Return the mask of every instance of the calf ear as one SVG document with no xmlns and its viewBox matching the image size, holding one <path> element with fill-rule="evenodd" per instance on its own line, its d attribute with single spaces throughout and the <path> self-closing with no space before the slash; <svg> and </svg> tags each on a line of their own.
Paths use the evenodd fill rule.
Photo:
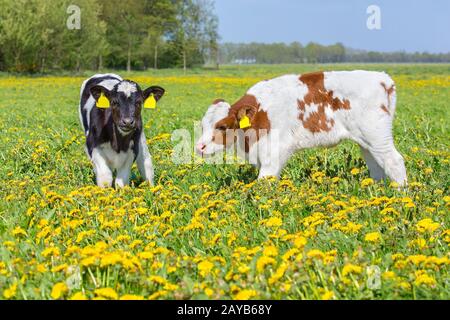
<svg viewBox="0 0 450 320">
<path fill-rule="evenodd" d="M 238 120 L 240 120 L 245 116 L 246 116 L 251 119 L 252 118 L 253 118 L 257 111 L 256 107 L 248 105 L 244 105 L 246 106 L 243 106 L 237 110 L 237 114 L 236 115 Z"/>
<path fill-rule="evenodd" d="M 110 106 L 110 101 L 109 99 L 110 95 L 110 91 L 104 87 L 99 85 L 95 85 L 97 86 L 93 86 L 90 90 L 91 95 L 93 96 L 96 101 L 96 106 L 99 108 L 103 108 L 103 109 L 111 107 Z"/>
<path fill-rule="evenodd" d="M 159 99 L 164 95 L 165 90 L 162 88 L 158 86 L 153 86 L 148 88 L 143 92 L 144 106 L 145 109 L 152 109 L 156 108 L 156 104 Z"/>
<path fill-rule="evenodd" d="M 254 106 L 247 105 L 243 105 L 237 112 L 236 116 L 239 123 L 239 128 L 244 129 L 250 127 L 251 127 L 251 120 L 254 116 L 257 110 Z"/>
<path fill-rule="evenodd" d="M 166 90 L 161 87 L 157 86 L 152 86 L 143 91 L 143 95 L 144 101 L 152 95 L 156 101 L 159 101 L 164 94 Z"/>
</svg>

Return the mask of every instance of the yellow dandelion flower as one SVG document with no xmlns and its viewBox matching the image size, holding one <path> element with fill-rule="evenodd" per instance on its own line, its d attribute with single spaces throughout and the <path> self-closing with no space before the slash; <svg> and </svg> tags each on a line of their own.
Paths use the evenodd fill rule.
<svg viewBox="0 0 450 320">
<path fill-rule="evenodd" d="M 149 210 L 146 208 L 137 208 L 136 211 L 139 215 L 143 215 L 147 214 Z"/>
<path fill-rule="evenodd" d="M 416 224 L 416 228 L 418 232 L 423 233 L 427 232 L 431 233 L 433 232 L 440 227 L 440 224 L 436 222 L 429 218 L 426 218 L 421 220 Z"/>
<path fill-rule="evenodd" d="M 58 256 L 60 255 L 60 251 L 59 248 L 55 247 L 51 247 L 44 249 L 41 253 L 41 254 L 43 257 L 54 256 Z"/>
<path fill-rule="evenodd" d="M 120 299 L 121 300 L 144 300 L 144 297 L 139 295 L 126 294 L 126 295 L 121 296 Z"/>
<path fill-rule="evenodd" d="M 175 284 L 170 283 L 166 283 L 164 286 L 164 290 L 171 291 L 173 291 L 178 290 L 179 286 Z"/>
<path fill-rule="evenodd" d="M 284 253 L 282 257 L 283 261 L 287 261 L 291 259 L 291 257 L 292 257 L 300 251 L 296 248 L 293 248 L 289 250 Z"/>
<path fill-rule="evenodd" d="M 366 234 L 364 240 L 368 242 L 376 243 L 380 241 L 381 241 L 381 234 L 378 232 L 371 232 Z"/>
<path fill-rule="evenodd" d="M 214 266 L 214 264 L 206 260 L 204 261 L 203 261 L 198 264 L 198 268 L 199 272 L 202 277 L 205 277 L 210 274 Z"/>
<path fill-rule="evenodd" d="M 51 270 L 52 273 L 56 273 L 64 270 L 65 271 L 68 267 L 67 263 L 63 263 L 63 264 L 53 267 Z"/>
<path fill-rule="evenodd" d="M 238 267 L 238 271 L 243 274 L 249 273 L 248 272 L 252 269 L 247 265 L 241 265 Z"/>
<path fill-rule="evenodd" d="M 397 253 L 392 255 L 392 260 L 395 261 L 399 260 L 404 258 L 404 255 L 400 253 Z"/>
<path fill-rule="evenodd" d="M 100 288 L 95 290 L 94 293 L 98 296 L 104 298 L 115 300 L 119 299 L 118 298 L 118 295 L 116 291 L 113 289 L 108 287 L 106 288 Z"/>
<path fill-rule="evenodd" d="M 294 246 L 297 248 L 303 248 L 307 243 L 307 238 L 302 236 L 297 236 L 294 240 Z"/>
<path fill-rule="evenodd" d="M 308 251 L 307 256 L 308 258 L 317 259 L 322 259 L 326 256 L 325 255 L 321 250 L 315 249 L 311 249 L 313 250 Z"/>
<path fill-rule="evenodd" d="M 17 290 L 17 282 L 14 282 L 11 286 L 3 291 L 3 295 L 5 299 L 9 299 L 13 298 L 16 294 Z"/>
<path fill-rule="evenodd" d="M 392 271 L 387 271 L 382 273 L 382 278 L 386 280 L 388 279 L 392 279 L 395 278 L 396 274 Z"/>
<path fill-rule="evenodd" d="M 427 248 L 427 241 L 423 238 L 420 238 L 413 240 L 408 243 L 409 246 L 413 247 L 415 246 L 419 248 L 419 249 L 423 249 Z"/>
<path fill-rule="evenodd" d="M 26 236 L 27 234 L 25 230 L 20 227 L 17 227 L 13 229 L 12 234 L 14 236 Z"/>
<path fill-rule="evenodd" d="M 266 226 L 269 227 L 279 227 L 281 226 L 283 222 L 281 218 L 275 217 L 270 217 L 265 223 Z"/>
<path fill-rule="evenodd" d="M 87 300 L 87 297 L 82 292 L 78 292 L 74 294 L 70 297 L 69 301 L 70 300 Z"/>
<path fill-rule="evenodd" d="M 275 283 L 280 279 L 282 278 L 287 268 L 287 264 L 285 263 L 281 263 L 279 267 L 278 267 L 276 271 L 269 279 L 269 284 L 271 285 Z"/>
<path fill-rule="evenodd" d="M 326 291 L 322 294 L 321 299 L 324 300 L 330 300 L 334 298 L 334 293 L 333 291 L 325 290 Z"/>
<path fill-rule="evenodd" d="M 263 249 L 263 255 L 269 257 L 274 257 L 278 255 L 278 249 L 274 246 L 269 246 Z"/>
<path fill-rule="evenodd" d="M 235 301 L 236 300 L 248 300 L 256 296 L 257 294 L 258 293 L 254 290 L 245 289 L 240 291 L 234 296 Z"/>
<path fill-rule="evenodd" d="M 59 282 L 54 285 L 51 292 L 51 297 L 56 300 L 56 299 L 60 299 L 68 290 L 68 289 L 67 285 L 63 282 Z"/>
<path fill-rule="evenodd" d="M 342 271 L 342 275 L 344 276 L 348 276 L 347 275 L 352 273 L 356 274 L 360 274 L 362 271 L 362 267 L 352 264 L 347 264 L 343 267 Z"/>
<path fill-rule="evenodd" d="M 416 272 L 416 278 L 414 282 L 415 285 L 418 286 L 425 285 L 423 286 L 428 286 L 432 287 L 436 285 L 436 281 L 435 278 L 427 274 L 426 272 L 420 270 Z"/>
<path fill-rule="evenodd" d="M 361 183 L 361 187 L 366 187 L 374 184 L 374 180 L 371 178 L 365 178 L 367 179 L 363 179 Z"/>
<path fill-rule="evenodd" d="M 336 183 L 340 181 L 340 177 L 334 177 L 331 179 L 332 183 Z"/>
<path fill-rule="evenodd" d="M 91 265 L 95 264 L 97 260 L 97 257 L 93 256 L 89 257 L 88 257 L 81 260 L 80 263 L 82 266 L 89 267 Z"/>
<path fill-rule="evenodd" d="M 256 268 L 257 266 L 257 271 L 261 273 L 262 272 L 263 272 L 266 266 L 270 264 L 275 264 L 275 259 L 262 255 L 257 261 Z"/>
<path fill-rule="evenodd" d="M 163 285 L 167 283 L 167 280 L 164 278 L 160 276 L 156 275 L 153 275 L 148 278 L 148 279 L 151 283 L 152 282 L 162 285 Z"/>
<path fill-rule="evenodd" d="M 213 290 L 209 288 L 205 288 L 204 291 L 207 296 L 210 297 L 214 294 L 214 291 Z"/>
<path fill-rule="evenodd" d="M 159 290 L 161 291 L 158 291 L 152 294 L 147 298 L 150 300 L 155 300 L 159 298 L 164 297 L 167 293 L 167 291 L 163 290 Z"/>
</svg>

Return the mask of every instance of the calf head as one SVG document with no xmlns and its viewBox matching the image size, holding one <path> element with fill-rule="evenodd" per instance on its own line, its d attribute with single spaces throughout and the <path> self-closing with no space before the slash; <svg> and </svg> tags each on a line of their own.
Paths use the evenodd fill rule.
<svg viewBox="0 0 450 320">
<path fill-rule="evenodd" d="M 233 145 L 237 140 L 240 133 L 244 133 L 245 140 L 245 151 L 248 152 L 250 145 L 258 140 L 261 134 L 267 133 L 270 127 L 266 112 L 260 110 L 259 105 L 254 96 L 250 95 L 246 95 L 232 106 L 223 100 L 216 100 L 208 109 L 202 120 L 202 137 L 197 141 L 196 150 L 199 155 L 206 156 L 219 152 Z"/>
<path fill-rule="evenodd" d="M 116 84 L 111 90 L 110 90 L 100 85 L 93 86 L 89 91 L 96 101 L 99 108 L 110 108 L 113 122 L 122 135 L 127 135 L 132 133 L 141 125 L 141 112 L 143 103 L 148 99 L 154 99 L 155 102 L 159 100 L 164 94 L 165 90 L 158 86 L 152 86 L 142 91 L 138 84 L 129 80 L 124 80 Z"/>
</svg>

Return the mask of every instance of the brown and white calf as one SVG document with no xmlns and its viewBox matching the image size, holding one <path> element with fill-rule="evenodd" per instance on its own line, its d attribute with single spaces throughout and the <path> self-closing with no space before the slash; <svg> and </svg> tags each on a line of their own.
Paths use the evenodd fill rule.
<svg viewBox="0 0 450 320">
<path fill-rule="evenodd" d="M 164 95 L 164 88 L 153 86 L 142 91 L 138 84 L 132 81 L 124 80 L 119 76 L 114 74 L 97 74 L 85 81 L 81 88 L 81 98 L 79 110 L 80 120 L 86 136 L 86 151 L 91 161 L 95 172 L 97 185 L 101 187 L 111 187 L 113 183 L 113 174 L 116 170 L 115 187 L 122 187 L 128 184 L 132 165 L 136 161 L 140 172 L 143 178 L 153 184 L 153 177 L 154 171 L 150 154 L 147 146 L 142 124 L 141 112 L 143 103 L 149 97 L 159 100 Z M 100 98 L 105 105 L 100 107 L 99 102 Z"/>
<path fill-rule="evenodd" d="M 255 165 L 260 169 L 259 178 L 267 176 L 278 176 L 289 158 L 296 150 L 321 146 L 326 147 L 333 146 L 345 139 L 351 139 L 360 145 L 362 153 L 369 168 L 371 177 L 379 181 L 387 177 L 403 186 L 407 183 L 406 171 L 403 158 L 395 148 L 392 133 L 392 126 L 396 104 L 396 94 L 394 81 L 384 72 L 353 71 L 320 72 L 297 75 L 286 75 L 269 80 L 259 82 L 248 90 L 246 94 L 232 106 L 223 100 L 216 100 L 208 109 L 202 121 L 202 136 L 196 146 L 197 152 L 203 156 L 214 154 L 234 145 L 239 129 L 243 128 L 245 139 L 242 145 L 246 156 L 250 155 L 256 158 Z"/>
</svg>

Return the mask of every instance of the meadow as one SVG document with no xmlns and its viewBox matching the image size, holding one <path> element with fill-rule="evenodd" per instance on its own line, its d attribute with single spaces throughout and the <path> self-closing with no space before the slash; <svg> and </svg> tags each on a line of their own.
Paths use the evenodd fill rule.
<svg viewBox="0 0 450 320">
<path fill-rule="evenodd" d="M 84 138 L 78 115 L 79 89 L 82 81 L 93 73 L 78 75 L 19 76 L 0 74 L 0 299 L 450 299 L 450 214 L 449 171 L 450 65 L 282 65 L 278 66 L 228 66 L 218 70 L 191 70 L 186 75 L 177 70 L 119 73 L 145 86 L 161 85 L 168 91 L 156 110 L 145 110 L 143 115 L 148 143 L 155 167 L 156 185 L 152 187 L 142 182 L 134 166 L 132 186 L 121 190 L 96 188 L 93 171 L 84 151 Z M 377 183 L 370 179 L 357 145 L 346 142 L 333 149 L 316 149 L 299 152 L 290 160 L 280 180 L 270 179 L 255 181 L 258 173 L 249 165 L 210 165 L 197 160 L 191 164 L 177 165 L 172 162 L 172 131 L 181 127 L 193 131 L 193 123 L 200 120 L 208 105 L 218 97 L 234 102 L 255 82 L 281 74 L 337 69 L 364 69 L 386 71 L 396 80 L 398 98 L 394 134 L 397 147 L 404 157 L 408 171 L 409 187 L 401 191 L 388 181 Z"/>
</svg>

